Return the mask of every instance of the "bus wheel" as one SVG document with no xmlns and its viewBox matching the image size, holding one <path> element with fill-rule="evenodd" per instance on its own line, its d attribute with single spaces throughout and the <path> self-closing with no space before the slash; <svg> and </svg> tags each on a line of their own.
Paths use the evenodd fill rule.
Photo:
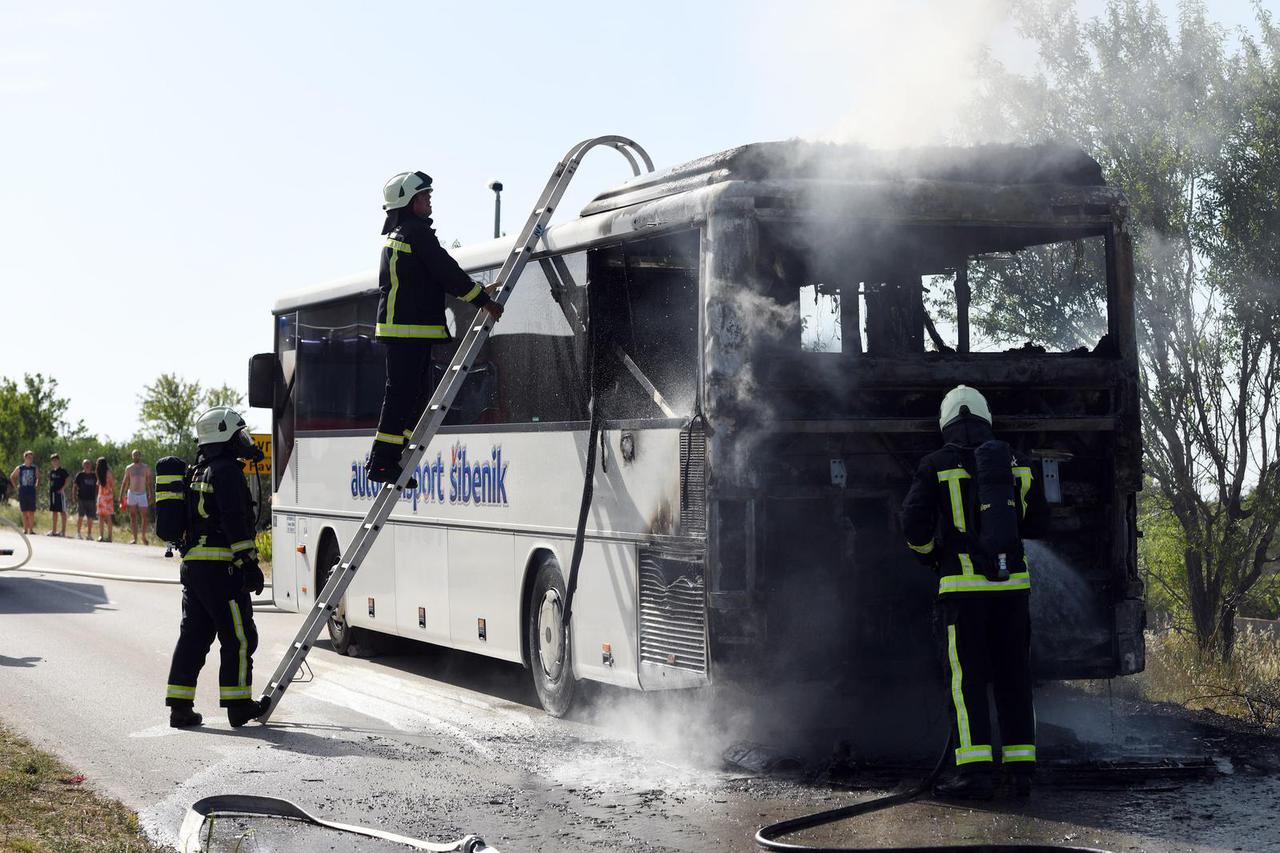
<svg viewBox="0 0 1280 853">
<path fill-rule="evenodd" d="M 358 640 L 356 629 L 348 624 L 345 618 L 346 606 L 346 596 L 344 595 L 331 615 L 327 623 L 328 632 L 333 649 L 340 654 L 351 654 Z M 328 537 L 321 554 L 319 578 L 317 580 L 317 597 L 329 580 L 332 569 L 338 562 L 341 556 L 333 539 Z"/>
<path fill-rule="evenodd" d="M 534 685 L 541 704 L 547 713 L 555 717 L 563 717 L 573 705 L 577 689 L 577 681 L 573 678 L 571 653 L 562 621 L 565 584 L 556 558 L 549 554 L 542 557 L 532 589 L 528 608 L 527 627 L 530 664 Z"/>
</svg>

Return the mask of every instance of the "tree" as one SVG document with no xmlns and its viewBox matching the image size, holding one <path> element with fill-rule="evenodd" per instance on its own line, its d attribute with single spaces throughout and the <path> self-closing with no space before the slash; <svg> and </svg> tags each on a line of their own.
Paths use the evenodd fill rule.
<svg viewBox="0 0 1280 853">
<path fill-rule="evenodd" d="M 1110 182 L 1124 189 L 1131 203 L 1129 226 L 1134 236 L 1142 378 L 1145 462 L 1153 483 L 1177 520 L 1184 541 L 1182 590 L 1200 648 L 1230 660 L 1236 614 L 1258 581 L 1275 567 L 1273 543 L 1280 520 L 1280 321 L 1280 103 L 1280 38 L 1268 14 L 1258 10 L 1259 41 L 1242 35 L 1239 51 L 1228 56 L 1225 31 L 1209 21 L 1203 2 L 1183 2 L 1174 35 L 1155 3 L 1136 0 L 1111 0 L 1102 16 L 1082 23 L 1071 3 L 1056 0 L 1023 7 L 1020 28 L 1037 44 L 1041 69 L 1033 78 L 1014 74 L 992 62 L 985 67 L 989 94 L 974 113 L 975 127 L 1003 126 L 1012 137 L 1029 141 L 1074 140 L 1099 161 Z"/>
<path fill-rule="evenodd" d="M 166 373 L 160 375 L 151 385 L 145 385 L 140 399 L 140 418 L 144 435 L 159 439 L 172 445 L 182 445 L 191 440 L 194 433 L 194 424 L 206 396 L 199 382 L 187 382 L 176 375 Z"/>
<path fill-rule="evenodd" d="M 0 376 L 0 459 L 10 459 L 38 440 L 65 434 L 77 437 L 84 433 L 83 422 L 71 428 L 64 419 L 69 406 L 69 400 L 58 395 L 56 380 L 38 373 L 24 375 L 21 383 Z"/>
<path fill-rule="evenodd" d="M 206 407 L 225 406 L 239 410 L 242 406 L 244 399 L 240 393 L 227 384 L 218 387 L 209 389 L 205 397 L 205 403 Z"/>
</svg>

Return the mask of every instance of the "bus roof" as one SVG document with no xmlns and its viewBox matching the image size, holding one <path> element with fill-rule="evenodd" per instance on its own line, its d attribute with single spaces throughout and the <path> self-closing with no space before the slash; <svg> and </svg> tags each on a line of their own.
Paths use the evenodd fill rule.
<svg viewBox="0 0 1280 853">
<path fill-rule="evenodd" d="M 580 248 L 665 223 L 701 221 L 718 198 L 725 195 L 768 197 L 774 206 L 795 207 L 813 200 L 815 186 L 858 199 L 859 210 L 879 207 L 887 218 L 947 221 L 950 214 L 958 221 L 1047 222 L 1084 218 L 1123 219 L 1128 206 L 1121 191 L 1106 185 L 1100 165 L 1076 145 L 992 145 L 881 150 L 855 145 L 790 140 L 745 145 L 640 176 L 602 192 L 586 205 L 578 218 L 549 228 L 539 250 L 555 252 Z M 277 313 L 377 289 L 376 269 L 284 296 L 272 309 Z M 449 250 L 465 271 L 474 272 L 498 267 L 513 248 L 514 235 Z"/>
</svg>

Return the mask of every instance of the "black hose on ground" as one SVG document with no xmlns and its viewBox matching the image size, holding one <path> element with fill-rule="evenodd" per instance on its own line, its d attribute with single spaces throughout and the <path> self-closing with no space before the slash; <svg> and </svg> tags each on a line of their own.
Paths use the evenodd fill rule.
<svg viewBox="0 0 1280 853">
<path fill-rule="evenodd" d="M 910 802 L 929 792 L 947 765 L 954 740 L 954 733 L 949 729 L 949 735 L 937 762 L 929 774 L 913 786 L 903 791 L 775 823 L 761 828 L 755 836 L 755 842 L 765 850 L 792 853 L 876 853 L 889 850 L 899 853 L 938 853 L 942 851 L 958 851 L 962 853 L 983 853 L 988 850 L 1003 853 L 1096 853 L 1111 853 L 1094 848 L 1035 843 L 1029 844 L 953 844 L 899 847 L 817 847 L 778 841 L 781 837 L 804 830 L 880 811 Z"/>
</svg>

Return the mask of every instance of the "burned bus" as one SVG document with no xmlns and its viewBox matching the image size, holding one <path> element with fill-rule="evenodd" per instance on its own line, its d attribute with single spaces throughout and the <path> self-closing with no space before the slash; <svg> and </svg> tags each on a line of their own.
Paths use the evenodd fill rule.
<svg viewBox="0 0 1280 853">
<path fill-rule="evenodd" d="M 997 433 L 1032 463 L 1052 511 L 1048 535 L 1029 546 L 1035 667 L 1043 678 L 1110 677 L 1143 669 L 1143 596 L 1136 566 L 1135 496 L 1141 475 L 1132 264 L 1124 198 L 1078 148 L 996 146 L 887 153 L 849 146 L 788 142 L 748 145 L 631 180 L 594 198 L 574 220 L 549 228 L 439 434 L 329 626 L 335 648 L 346 649 L 361 632 L 384 632 L 523 663 L 549 712 L 567 711 L 580 678 L 647 690 L 700 686 L 723 677 L 878 678 L 930 653 L 929 612 L 937 581 L 912 560 L 896 514 L 918 459 L 939 444 L 938 402 L 957 383 L 978 387 L 990 401 Z M 278 301 L 272 381 L 255 380 L 251 395 L 274 406 L 274 602 L 285 609 L 307 609 L 377 490 L 362 475 L 383 385 L 381 347 L 373 336 L 377 276 L 372 272 Z M 603 421 L 568 648 L 560 646 L 560 607 L 585 477 L 591 400 Z M 510 238 L 454 251 L 476 282 L 489 282 L 511 248 Z M 450 323 L 464 328 L 472 308 L 453 304 Z M 433 359 L 442 373 L 453 347 L 440 345 Z"/>
</svg>

